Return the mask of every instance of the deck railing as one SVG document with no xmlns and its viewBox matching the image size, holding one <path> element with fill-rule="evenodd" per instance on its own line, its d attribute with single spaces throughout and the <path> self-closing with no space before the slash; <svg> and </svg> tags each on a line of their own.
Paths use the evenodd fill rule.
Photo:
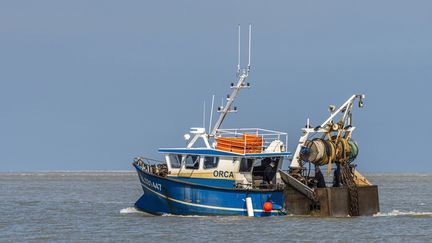
<svg viewBox="0 0 432 243">
<path fill-rule="evenodd" d="M 216 138 L 244 138 L 244 153 L 246 153 L 247 146 L 247 138 L 249 137 L 244 135 L 250 135 L 258 137 L 262 139 L 262 143 L 260 147 L 261 151 L 264 151 L 273 141 L 278 140 L 282 141 L 285 147 L 285 151 L 287 151 L 288 137 L 288 133 L 271 130 L 258 128 L 235 128 L 231 129 L 218 129 L 216 133 Z"/>
<path fill-rule="evenodd" d="M 166 162 L 148 158 L 142 157 L 135 157 L 133 163 L 137 165 L 141 168 L 142 171 L 144 171 L 161 176 L 166 176 L 168 173 L 168 168 Z"/>
</svg>

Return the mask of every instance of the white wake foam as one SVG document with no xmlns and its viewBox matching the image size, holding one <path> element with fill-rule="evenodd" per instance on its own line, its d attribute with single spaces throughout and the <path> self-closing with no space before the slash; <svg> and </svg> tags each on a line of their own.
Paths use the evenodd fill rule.
<svg viewBox="0 0 432 243">
<path fill-rule="evenodd" d="M 380 212 L 374 215 L 375 216 L 379 217 L 391 216 L 431 216 L 432 218 L 432 212 L 424 212 L 406 211 L 393 210 L 390 212 Z"/>
<path fill-rule="evenodd" d="M 128 207 L 126 208 L 122 209 L 121 208 L 120 213 L 123 214 L 138 213 L 144 213 L 138 210 L 134 207 Z"/>
</svg>

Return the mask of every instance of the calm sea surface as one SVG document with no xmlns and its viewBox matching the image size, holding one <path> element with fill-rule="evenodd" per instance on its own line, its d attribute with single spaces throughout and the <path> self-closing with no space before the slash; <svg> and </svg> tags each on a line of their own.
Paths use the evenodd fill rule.
<svg viewBox="0 0 432 243">
<path fill-rule="evenodd" d="M 432 242 L 432 174 L 373 174 L 367 176 L 371 181 L 379 186 L 381 213 L 373 217 L 331 218 L 296 217 L 292 216 L 282 217 L 251 218 L 243 217 L 206 217 L 150 216 L 133 209 L 133 203 L 142 194 L 136 174 L 131 172 L 53 172 L 51 173 L 0 173 L 0 242 L 35 241 L 127 241 L 154 242 L 183 241 L 204 242 L 213 241 L 275 241 L 280 242 L 289 241 L 390 242 Z"/>
</svg>

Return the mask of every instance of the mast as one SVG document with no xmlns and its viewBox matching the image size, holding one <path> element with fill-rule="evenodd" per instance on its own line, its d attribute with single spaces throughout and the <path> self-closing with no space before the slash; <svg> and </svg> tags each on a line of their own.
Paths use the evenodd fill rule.
<svg viewBox="0 0 432 243">
<path fill-rule="evenodd" d="M 240 25 L 238 29 L 239 33 L 238 37 L 239 39 L 238 45 L 239 49 L 238 52 L 238 56 L 237 75 L 238 79 L 236 84 L 231 83 L 231 87 L 232 91 L 230 95 L 227 96 L 227 102 L 225 106 L 218 107 L 218 111 L 220 115 L 214 126 L 212 132 L 211 130 L 210 136 L 214 136 L 222 124 L 225 118 L 228 113 L 237 111 L 236 106 L 232 110 L 232 105 L 237 95 L 242 88 L 250 88 L 250 84 L 245 82 L 247 78 L 250 71 L 251 63 L 250 65 L 251 43 L 251 25 L 249 25 L 249 35 L 248 62 L 248 66 L 244 69 L 240 69 Z"/>
</svg>

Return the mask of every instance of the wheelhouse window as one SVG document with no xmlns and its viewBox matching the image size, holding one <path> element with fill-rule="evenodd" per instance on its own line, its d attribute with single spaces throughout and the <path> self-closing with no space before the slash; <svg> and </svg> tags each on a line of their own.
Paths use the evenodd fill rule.
<svg viewBox="0 0 432 243">
<path fill-rule="evenodd" d="M 254 159 L 250 159 L 242 158 L 240 164 L 239 172 L 250 172 L 254 163 Z"/>
<path fill-rule="evenodd" d="M 199 156 L 193 155 L 187 155 L 185 162 L 185 165 L 186 169 L 198 169 L 199 167 Z"/>
<path fill-rule="evenodd" d="M 204 163 L 203 165 L 204 169 L 212 169 L 217 167 L 218 166 L 219 158 L 220 157 L 204 157 Z"/>
<path fill-rule="evenodd" d="M 170 156 L 169 154 L 171 168 L 180 168 L 181 166 L 182 156 L 177 154 L 171 154 Z"/>
</svg>

